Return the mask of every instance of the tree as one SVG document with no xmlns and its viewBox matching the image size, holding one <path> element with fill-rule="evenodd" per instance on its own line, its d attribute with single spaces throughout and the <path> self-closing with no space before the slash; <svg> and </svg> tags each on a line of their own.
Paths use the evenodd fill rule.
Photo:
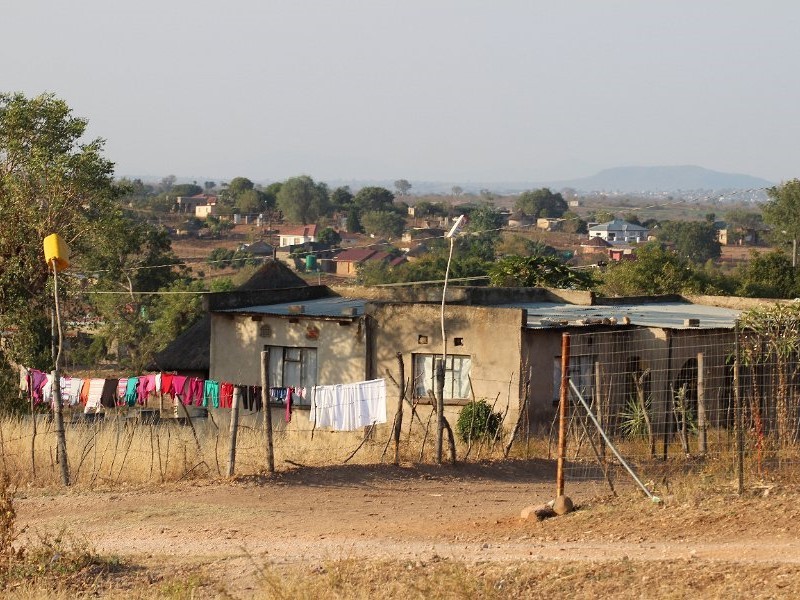
<svg viewBox="0 0 800 600">
<path fill-rule="evenodd" d="M 347 215 L 346 224 L 346 228 L 349 233 L 359 233 L 363 232 L 363 228 L 360 221 L 358 210 L 354 208 L 351 208 Z"/>
<path fill-rule="evenodd" d="M 461 186 L 455 185 L 451 187 L 451 191 L 452 195 L 457 197 L 463 194 L 463 189 Z"/>
<path fill-rule="evenodd" d="M 408 193 L 412 187 L 412 185 L 408 180 L 404 179 L 399 179 L 394 182 L 394 185 L 400 196 L 404 196 L 408 194 Z"/>
<path fill-rule="evenodd" d="M 580 234 L 584 234 L 588 232 L 587 223 L 578 214 L 571 211 L 567 211 L 561 216 L 565 219 L 562 225 L 562 230 L 567 233 Z"/>
<path fill-rule="evenodd" d="M 677 254 L 697 264 L 701 264 L 709 260 L 718 259 L 721 255 L 721 245 L 717 239 L 717 232 L 712 223 L 705 221 L 670 221 L 662 224 L 658 232 L 658 239 L 664 241 L 672 243 Z"/>
<path fill-rule="evenodd" d="M 43 262 L 42 241 L 50 233 L 59 233 L 69 245 L 72 263 L 80 263 L 98 244 L 99 240 L 112 238 L 117 232 L 108 227 L 106 216 L 115 212 L 120 191 L 113 183 L 113 163 L 102 156 L 103 140 L 82 141 L 88 121 L 74 116 L 66 103 L 49 93 L 30 99 L 21 94 L 1 94 L 0 99 L 0 238 L 0 330 L 14 329 L 16 333 L 8 339 L 0 352 L 13 360 L 40 369 L 49 369 L 49 311 L 52 295 L 48 287 L 48 271 Z M 59 291 L 65 292 L 70 284 L 62 279 Z"/>
<path fill-rule="evenodd" d="M 254 183 L 248 178 L 239 176 L 232 179 L 228 184 L 227 191 L 235 199 L 245 192 L 249 191 L 254 189 Z"/>
<path fill-rule="evenodd" d="M 385 211 L 376 210 L 365 212 L 361 217 L 361 223 L 367 233 L 382 237 L 399 237 L 402 233 L 405 226 L 405 221 L 401 215 L 391 211 Z"/>
<path fill-rule="evenodd" d="M 252 214 L 259 213 L 265 210 L 267 206 L 267 197 L 265 193 L 254 189 L 250 189 L 239 194 L 236 200 L 236 206 L 241 214 Z"/>
<path fill-rule="evenodd" d="M 798 279 L 792 266 L 790 258 L 780 250 L 762 254 L 752 249 L 748 262 L 737 268 L 736 275 L 739 281 L 737 295 L 760 298 L 793 298 L 799 295 Z"/>
<path fill-rule="evenodd" d="M 188 197 L 196 195 L 202 193 L 203 189 L 199 186 L 195 184 L 177 184 L 172 186 L 169 192 L 170 197 Z"/>
<path fill-rule="evenodd" d="M 469 218 L 466 229 L 471 235 L 459 238 L 459 253 L 463 256 L 475 256 L 487 261 L 492 261 L 495 257 L 495 247 L 500 237 L 500 233 L 503 223 L 503 219 L 498 210 L 491 204 L 483 203 L 469 212 Z"/>
<path fill-rule="evenodd" d="M 358 191 L 354 198 L 354 203 L 357 208 L 362 214 L 371 211 L 385 211 L 393 209 L 394 194 L 386 188 L 375 186 L 367 186 Z"/>
<path fill-rule="evenodd" d="M 175 183 L 177 179 L 175 175 L 169 175 L 162 178 L 160 182 L 159 186 L 162 192 L 166 192 L 166 193 L 170 192 Z"/>
<path fill-rule="evenodd" d="M 553 218 L 561 217 L 568 209 L 568 205 L 560 193 L 552 193 L 550 189 L 545 188 L 534 190 L 530 190 L 522 193 L 517 199 L 515 203 L 515 208 L 534 218 L 546 217 Z"/>
<path fill-rule="evenodd" d="M 213 181 L 205 181 L 204 184 L 204 189 L 207 193 L 211 191 L 216 187 L 216 183 Z"/>
<path fill-rule="evenodd" d="M 771 187 L 767 189 L 769 200 L 763 207 L 764 221 L 772 226 L 774 239 L 779 242 L 790 242 L 792 246 L 792 267 L 797 268 L 797 244 L 800 237 L 800 179 L 795 178 L 780 185 Z"/>
<path fill-rule="evenodd" d="M 501 287 L 551 287 L 555 288 L 587 290 L 592 288 L 594 282 L 590 272 L 572 269 L 553 256 L 536 255 L 527 257 L 517 256 L 510 256 L 502 258 L 490 265 L 488 271 L 492 286 Z"/>
<path fill-rule="evenodd" d="M 683 292 L 692 293 L 712 293 L 716 291 L 711 285 L 703 273 L 695 268 L 691 262 L 672 251 L 664 249 L 658 242 L 649 242 L 637 247 L 636 260 L 619 262 L 612 265 L 603 273 L 599 289 L 605 296 L 624 296 L 678 294 Z"/>
<path fill-rule="evenodd" d="M 616 218 L 614 213 L 604 209 L 600 209 L 593 214 L 593 220 L 599 223 L 607 223 L 612 221 Z"/>
<path fill-rule="evenodd" d="M 340 243 L 342 239 L 340 234 L 330 227 L 325 227 L 327 228 L 322 229 L 317 236 L 317 241 L 320 243 L 331 247 L 336 246 Z"/>
<path fill-rule="evenodd" d="M 331 192 L 330 199 L 331 205 L 334 211 L 346 212 L 350 210 L 353 205 L 354 196 L 348 186 L 339 186 Z"/>
<path fill-rule="evenodd" d="M 277 205 L 287 220 L 304 224 L 316 222 L 322 216 L 326 214 L 329 206 L 327 186 L 322 182 L 316 183 L 310 176 L 302 175 L 285 180 L 277 195 Z"/>
</svg>

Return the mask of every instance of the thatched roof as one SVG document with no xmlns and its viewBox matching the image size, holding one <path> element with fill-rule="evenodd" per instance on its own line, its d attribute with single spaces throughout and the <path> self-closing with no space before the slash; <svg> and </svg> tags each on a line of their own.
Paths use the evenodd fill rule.
<svg viewBox="0 0 800 600">
<path fill-rule="evenodd" d="M 210 316 L 206 314 L 183 332 L 163 350 L 155 355 L 151 366 L 153 370 L 185 372 L 201 372 L 208 373 L 210 368 L 210 343 L 211 321 Z M 307 287 L 307 283 L 279 261 L 269 260 L 254 273 L 252 277 L 236 290 L 251 291 Z"/>
</svg>

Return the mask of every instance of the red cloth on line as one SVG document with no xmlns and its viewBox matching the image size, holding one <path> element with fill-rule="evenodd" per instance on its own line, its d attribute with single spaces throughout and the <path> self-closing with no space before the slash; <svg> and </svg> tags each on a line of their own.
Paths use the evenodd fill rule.
<svg viewBox="0 0 800 600">
<path fill-rule="evenodd" d="M 234 385 L 228 382 L 223 382 L 220 386 L 220 408 L 232 408 L 233 399 L 233 395 Z"/>
</svg>

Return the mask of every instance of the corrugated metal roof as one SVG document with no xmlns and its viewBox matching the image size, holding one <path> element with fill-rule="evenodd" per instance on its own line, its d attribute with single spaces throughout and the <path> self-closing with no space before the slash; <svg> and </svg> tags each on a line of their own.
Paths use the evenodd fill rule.
<svg viewBox="0 0 800 600">
<path fill-rule="evenodd" d="M 732 329 L 738 317 L 742 311 L 733 309 L 679 302 L 646 303 L 630 305 L 597 305 L 589 306 L 544 302 L 501 305 L 510 308 L 523 308 L 527 310 L 527 329 L 538 329 L 598 325 L 624 324 L 627 317 L 632 325 L 673 329 L 708 329 L 717 328 Z M 686 319 L 699 319 L 699 327 L 690 327 L 685 324 Z"/>
<path fill-rule="evenodd" d="M 352 318 L 364 315 L 364 309 L 367 301 L 362 299 L 352 299 L 336 297 L 318 299 L 276 304 L 251 306 L 236 309 L 222 310 L 216 312 L 226 313 L 259 314 L 281 316 L 300 316 Z M 290 307 L 297 307 L 302 306 L 302 312 L 298 312 L 294 309 L 290 310 Z M 351 313 L 354 309 L 355 314 Z"/>
</svg>

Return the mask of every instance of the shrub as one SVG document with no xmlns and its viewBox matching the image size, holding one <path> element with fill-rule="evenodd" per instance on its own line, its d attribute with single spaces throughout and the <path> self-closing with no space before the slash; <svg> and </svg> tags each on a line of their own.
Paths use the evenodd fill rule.
<svg viewBox="0 0 800 600">
<path fill-rule="evenodd" d="M 459 415 L 456 427 L 458 437 L 466 443 L 494 438 L 500 426 L 502 418 L 502 414 L 492 412 L 492 407 L 484 400 L 470 402 L 463 407 Z"/>
</svg>

